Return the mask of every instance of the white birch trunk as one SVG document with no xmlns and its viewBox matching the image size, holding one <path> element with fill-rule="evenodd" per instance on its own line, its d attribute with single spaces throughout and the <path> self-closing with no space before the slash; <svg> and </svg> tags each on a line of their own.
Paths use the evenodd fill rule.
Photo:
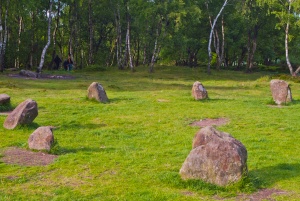
<svg viewBox="0 0 300 201">
<path fill-rule="evenodd" d="M 213 22 L 211 29 L 210 36 L 209 35 L 208 51 L 208 62 L 207 73 L 209 74 L 211 73 L 210 69 L 211 65 L 212 55 L 211 47 L 212 37 L 214 29 L 214 28 L 219 17 L 222 12 L 227 4 L 229 0 L 225 0 L 223 5 L 220 10 Z"/>
<path fill-rule="evenodd" d="M 154 48 L 152 56 L 150 65 L 149 72 L 152 73 L 154 72 L 154 65 L 157 55 L 156 57 L 157 51 L 158 37 L 159 33 L 158 35 L 158 27 L 156 31 L 157 36 L 155 41 Z"/>
<path fill-rule="evenodd" d="M 130 36 L 130 18 L 129 11 L 129 7 L 127 4 L 127 9 L 128 13 L 126 14 L 128 14 L 127 19 L 127 28 L 126 41 L 127 51 L 129 59 L 129 65 L 132 72 L 134 71 L 134 67 L 133 65 L 131 51 Z"/>
<path fill-rule="evenodd" d="M 221 51 L 220 60 L 220 64 L 221 66 L 224 60 L 225 45 L 225 35 L 224 22 L 224 18 L 222 15 L 222 44 Z"/>
<path fill-rule="evenodd" d="M 291 11 L 291 3 L 292 2 L 288 1 L 289 5 L 288 10 L 288 19 L 285 30 L 285 50 L 286 62 L 289 69 L 291 75 L 294 75 L 293 68 L 290 62 L 289 57 L 288 41 L 289 39 L 289 30 L 290 20 L 289 16 Z"/>
<path fill-rule="evenodd" d="M 21 38 L 22 26 L 23 22 L 23 18 L 21 16 L 19 19 L 19 25 L 18 36 L 18 40 L 17 53 L 17 57 L 15 61 L 15 68 L 19 68 L 19 54 L 20 50 Z"/>
<path fill-rule="evenodd" d="M 41 55 L 41 58 L 39 66 L 37 70 L 37 74 L 38 73 L 37 77 L 39 77 L 39 73 L 40 75 L 43 67 L 43 66 L 46 52 L 51 42 L 51 29 L 52 13 L 51 15 L 52 9 L 52 4 L 53 4 L 52 0 L 50 0 L 49 5 L 49 9 L 48 14 L 49 12 L 48 21 L 48 39 L 47 43 L 44 48 Z"/>
</svg>

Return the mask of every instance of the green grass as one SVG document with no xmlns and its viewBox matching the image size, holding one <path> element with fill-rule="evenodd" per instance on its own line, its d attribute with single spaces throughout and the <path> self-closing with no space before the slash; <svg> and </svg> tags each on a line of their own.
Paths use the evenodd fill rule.
<svg viewBox="0 0 300 201">
<path fill-rule="evenodd" d="M 59 155 L 58 159 L 52 164 L 45 167 L 27 167 L 0 163 L 0 200 L 200 200 L 214 200 L 214 195 L 235 201 L 234 196 L 240 193 L 252 193 L 261 188 L 274 188 L 284 190 L 288 194 L 275 197 L 279 200 L 300 199 L 300 144 L 299 133 L 300 83 L 290 80 L 294 103 L 281 107 L 270 106 L 271 95 L 269 84 L 270 78 L 275 78 L 277 74 L 268 74 L 264 72 L 248 74 L 234 71 L 214 71 L 208 76 L 203 69 L 157 66 L 154 74 L 149 74 L 146 68 L 139 67 L 136 72 L 120 71 L 114 68 L 98 71 L 78 71 L 71 73 L 77 78 L 70 80 L 38 80 L 11 78 L 4 74 L 0 74 L 0 93 L 5 93 L 11 96 L 11 108 L 15 107 L 29 97 L 38 103 L 39 113 L 33 124 L 12 130 L 0 128 L 1 140 L 0 147 L 2 151 L 11 146 L 26 148 L 29 135 L 39 126 L 55 126 L 54 134 L 57 144 L 52 152 Z M 193 137 L 200 128 L 188 126 L 191 122 L 206 118 L 224 117 L 230 119 L 230 123 L 217 128 L 231 134 L 245 145 L 248 151 L 248 162 L 249 176 L 237 184 L 227 187 L 219 187 L 198 181 L 183 181 L 178 174 L 182 164 L 190 151 Z M 94 81 L 101 83 L 105 89 L 110 101 L 104 105 L 87 99 L 87 88 Z M 191 96 L 191 87 L 196 80 L 203 83 L 208 92 L 209 100 L 195 101 Z M 0 115 L 0 122 L 4 122 L 5 116 Z M 66 72 L 53 72 L 60 75 Z"/>
</svg>

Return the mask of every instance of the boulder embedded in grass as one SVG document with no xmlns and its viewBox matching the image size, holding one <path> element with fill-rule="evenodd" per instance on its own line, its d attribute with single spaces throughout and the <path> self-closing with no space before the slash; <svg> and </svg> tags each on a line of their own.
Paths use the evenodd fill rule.
<svg viewBox="0 0 300 201">
<path fill-rule="evenodd" d="M 39 150 L 43 150 L 50 151 L 54 143 L 54 136 L 52 131 L 53 127 L 49 126 L 43 126 L 45 127 L 40 127 L 35 130 L 30 136 L 28 140 L 28 144 L 30 149 Z"/>
<path fill-rule="evenodd" d="M 0 105 L 5 105 L 10 103 L 10 96 L 6 94 L 0 94 Z"/>
<path fill-rule="evenodd" d="M 270 87 L 272 94 L 273 99 L 276 104 L 279 105 L 287 103 L 292 101 L 292 95 L 291 90 L 288 83 L 286 81 L 277 79 L 274 79 L 270 81 Z"/>
<path fill-rule="evenodd" d="M 38 116 L 38 111 L 37 104 L 34 100 L 30 99 L 28 99 L 26 100 L 20 104 L 9 114 L 4 122 L 3 126 L 7 129 L 13 129 L 19 125 L 24 125 L 32 123 L 34 119 Z"/>
<path fill-rule="evenodd" d="M 183 179 L 199 179 L 204 181 L 210 183 L 220 186 L 225 186 L 229 184 L 234 183 L 240 180 L 243 176 L 247 174 L 247 151 L 244 145 L 239 141 L 233 138 L 229 133 L 221 132 L 210 126 L 207 127 L 203 128 L 195 135 L 193 142 L 193 148 L 183 164 L 180 170 L 180 174 Z"/>
<path fill-rule="evenodd" d="M 88 98 L 90 99 L 94 99 L 100 102 L 104 102 L 102 103 L 108 102 L 108 98 L 104 89 L 102 85 L 96 82 L 94 82 L 89 86 L 88 91 Z"/>
<path fill-rule="evenodd" d="M 202 84 L 201 82 L 197 81 L 193 84 L 192 91 L 192 96 L 196 99 L 194 100 L 198 100 L 207 99 L 208 98 L 208 94 L 206 90 Z"/>
</svg>

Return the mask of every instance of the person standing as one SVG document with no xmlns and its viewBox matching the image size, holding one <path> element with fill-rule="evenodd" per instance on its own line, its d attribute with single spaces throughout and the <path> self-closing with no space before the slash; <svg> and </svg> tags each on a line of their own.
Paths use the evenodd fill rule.
<svg viewBox="0 0 300 201">
<path fill-rule="evenodd" d="M 64 62 L 64 69 L 67 71 L 71 71 L 73 68 L 73 63 L 70 52 L 68 55 L 68 59 Z"/>
</svg>

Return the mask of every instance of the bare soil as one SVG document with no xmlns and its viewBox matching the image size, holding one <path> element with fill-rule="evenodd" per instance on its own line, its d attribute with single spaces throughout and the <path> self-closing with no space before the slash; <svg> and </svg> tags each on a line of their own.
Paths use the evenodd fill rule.
<svg viewBox="0 0 300 201">
<path fill-rule="evenodd" d="M 283 195 L 287 195 L 288 193 L 288 192 L 276 189 L 262 189 L 252 194 L 241 194 L 232 199 L 232 198 L 229 200 L 243 201 L 274 201 L 276 200 L 276 196 Z M 221 198 L 217 196 L 215 196 L 214 199 L 217 200 L 228 200 L 227 198 Z"/>
<path fill-rule="evenodd" d="M 207 126 L 219 126 L 224 125 L 228 123 L 229 123 L 229 119 L 225 118 L 209 119 L 209 118 L 207 119 L 201 119 L 200 121 L 196 121 L 190 124 L 190 126 L 206 127 Z"/>
<path fill-rule="evenodd" d="M 1 159 L 4 163 L 9 164 L 11 164 L 23 166 L 45 166 L 50 164 L 59 156 L 55 155 L 49 154 L 42 152 L 35 152 L 15 147 L 10 147 L 4 151 L 3 156 Z"/>
<path fill-rule="evenodd" d="M 16 74 L 8 74 L 9 77 L 17 78 L 30 79 L 75 79 L 75 77 L 71 75 L 57 75 L 43 74 L 43 72 L 39 78 L 25 76 L 21 75 L 18 73 Z"/>
<path fill-rule="evenodd" d="M 261 189 L 261 190 L 255 193 L 248 195 L 240 195 L 236 197 L 236 200 L 246 200 L 254 201 L 271 200 L 275 200 L 275 198 L 273 196 L 283 195 L 288 193 L 284 191 L 276 189 Z"/>
</svg>

